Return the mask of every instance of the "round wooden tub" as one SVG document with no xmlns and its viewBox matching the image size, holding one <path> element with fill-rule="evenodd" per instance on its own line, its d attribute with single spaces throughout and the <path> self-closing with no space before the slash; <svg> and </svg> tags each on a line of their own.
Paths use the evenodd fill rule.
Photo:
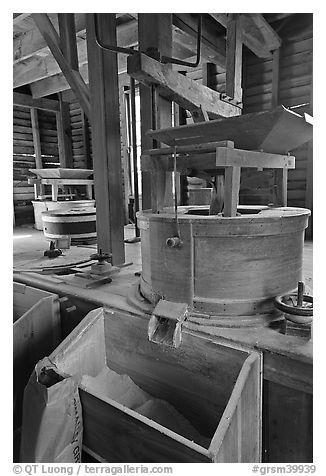
<svg viewBox="0 0 326 476">
<path fill-rule="evenodd" d="M 270 208 L 262 206 L 239 206 L 237 217 L 224 217 L 220 215 L 208 216 L 208 207 L 178 207 L 178 227 L 175 220 L 173 208 L 168 208 L 159 214 L 154 214 L 150 210 L 138 212 L 138 224 L 141 231 L 142 271 L 140 286 L 141 294 L 153 304 L 161 298 L 176 302 L 186 302 L 204 317 L 219 316 L 227 326 L 234 325 L 241 320 L 251 326 L 257 320 L 257 316 L 273 314 L 273 297 L 284 294 L 294 289 L 302 278 L 304 231 L 307 226 L 310 213 L 309 209 L 284 207 L 280 208 Z M 176 239 L 179 228 L 181 243 Z"/>
<path fill-rule="evenodd" d="M 43 230 L 45 237 L 51 240 L 65 236 L 70 235 L 72 244 L 85 243 L 92 243 L 96 241 L 96 208 L 86 207 L 88 208 L 79 208 L 67 210 L 57 210 L 45 212 L 42 212 Z"/>
</svg>

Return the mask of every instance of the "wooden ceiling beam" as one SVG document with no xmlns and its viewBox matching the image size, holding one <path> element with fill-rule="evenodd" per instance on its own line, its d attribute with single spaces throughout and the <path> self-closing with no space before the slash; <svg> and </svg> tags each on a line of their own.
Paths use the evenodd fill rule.
<svg viewBox="0 0 326 476">
<path fill-rule="evenodd" d="M 255 55 L 261 58 L 267 58 L 271 56 L 273 50 L 278 49 L 281 45 L 281 40 L 275 30 L 271 27 L 261 13 L 251 13 L 247 14 L 239 14 L 239 24 L 242 31 L 242 41 Z M 211 18 L 212 17 L 226 28 L 227 26 L 227 19 L 228 15 L 224 13 L 210 13 Z"/>
<path fill-rule="evenodd" d="M 71 88 L 76 95 L 82 108 L 89 118 L 90 116 L 90 106 L 89 91 L 87 86 L 78 71 L 72 69 L 69 63 L 62 53 L 60 46 L 60 39 L 55 29 L 46 14 L 42 13 L 32 14 L 32 17 L 47 43 L 52 53 L 59 65 Z"/>
<path fill-rule="evenodd" d="M 23 20 L 30 15 L 32 15 L 29 13 L 13 13 L 13 25 L 15 26 Z"/>
<path fill-rule="evenodd" d="M 49 50 L 43 37 L 39 31 L 34 28 L 21 33 L 16 36 L 13 41 L 13 59 L 14 63 L 25 60 L 31 56 L 38 54 L 48 54 Z M 77 37 L 86 38 L 86 26 L 85 13 L 74 13 L 76 31 Z M 13 14 L 19 16 L 13 19 L 14 25 L 31 15 L 31 13 L 26 14 Z M 59 24 L 57 15 L 53 16 L 49 15 L 56 31 L 59 32 Z M 136 20 L 137 20 L 137 14 L 128 14 Z M 117 18 L 124 14 L 116 14 Z M 122 27 L 123 25 L 119 25 L 118 29 Z"/>
<path fill-rule="evenodd" d="M 46 56 L 33 56 L 25 61 L 14 64 L 13 72 L 14 82 L 14 88 L 27 84 L 33 83 L 57 74 L 60 73 L 60 68 L 57 62 L 51 53 Z M 138 41 L 137 21 L 133 21 L 125 25 L 121 25 L 117 29 L 118 46 L 128 47 L 135 46 Z M 87 63 L 87 49 L 86 40 L 81 38 L 77 42 L 79 68 L 81 69 L 84 64 Z M 124 66 L 126 72 L 126 59 L 125 55 L 118 55 L 119 73 Z"/>
<path fill-rule="evenodd" d="M 70 89 L 69 84 L 62 73 L 58 73 L 35 82 L 30 83 L 30 87 L 32 94 L 33 98 L 40 98 Z M 127 73 L 127 56 L 123 55 L 118 55 L 118 69 L 119 77 L 121 77 Z M 86 84 L 88 84 L 88 65 L 89 64 L 85 63 L 79 66 L 79 70 L 82 77 Z M 178 71 L 176 70 L 192 71 L 194 68 L 179 66 L 181 65 L 173 65 L 173 70 Z M 180 56 L 180 58 L 193 63 L 196 59 L 195 55 L 191 57 L 186 57 Z"/>
<path fill-rule="evenodd" d="M 23 61 L 32 56 L 36 54 L 48 54 L 49 52 L 46 42 L 41 34 L 37 28 L 33 28 L 28 30 L 27 31 L 16 36 L 13 41 L 13 58 L 14 64 L 18 62 Z M 85 13 L 74 13 L 75 19 L 75 23 L 77 35 L 85 33 Z M 55 17 L 50 17 L 53 25 L 56 31 L 59 32 L 59 25 L 57 15 L 53 16 Z"/>
<path fill-rule="evenodd" d="M 17 106 L 21 106 L 25 107 L 34 108 L 51 111 L 57 112 L 61 109 L 58 101 L 47 99 L 35 99 L 28 95 L 15 92 L 13 94 L 13 104 Z"/>
</svg>

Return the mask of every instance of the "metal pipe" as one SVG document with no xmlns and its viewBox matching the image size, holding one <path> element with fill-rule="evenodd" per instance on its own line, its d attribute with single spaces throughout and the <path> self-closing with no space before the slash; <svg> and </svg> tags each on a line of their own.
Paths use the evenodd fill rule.
<svg viewBox="0 0 326 476">
<path fill-rule="evenodd" d="M 134 78 L 130 77 L 130 90 L 131 112 L 131 121 L 132 143 L 133 170 L 134 192 L 134 202 L 135 224 L 135 233 L 136 237 L 140 237 L 140 231 L 137 225 L 136 213 L 139 211 L 139 199 L 138 176 L 137 151 L 137 145 L 136 122 L 136 117 L 135 94 L 135 82 Z"/>
<path fill-rule="evenodd" d="M 201 14 L 198 14 L 198 20 L 197 43 L 196 62 L 192 63 L 175 58 L 163 55 L 160 59 L 160 63 L 171 64 L 176 64 L 189 67 L 196 67 L 199 65 L 201 57 L 201 38 L 202 22 L 202 18 Z M 103 43 L 99 37 L 98 24 L 98 19 L 97 14 L 94 13 L 95 35 L 95 40 L 98 46 L 103 49 L 116 53 L 131 54 L 135 54 L 139 52 L 132 48 L 120 47 L 116 45 L 111 45 Z"/>
<path fill-rule="evenodd" d="M 103 49 L 113 52 L 118 53 L 129 54 L 133 54 L 138 53 L 138 51 L 131 48 L 120 47 L 116 45 L 112 45 L 106 44 L 102 42 L 99 37 L 98 24 L 98 14 L 94 13 L 95 39 L 97 45 Z"/>
<path fill-rule="evenodd" d="M 196 62 L 194 63 L 189 62 L 185 61 L 175 58 L 167 56 L 162 56 L 161 58 L 161 62 L 164 63 L 178 64 L 179 65 L 191 67 L 196 67 L 199 65 L 201 57 L 201 42 L 202 20 L 202 15 L 198 13 L 198 19 L 197 40 L 197 45 Z"/>
</svg>

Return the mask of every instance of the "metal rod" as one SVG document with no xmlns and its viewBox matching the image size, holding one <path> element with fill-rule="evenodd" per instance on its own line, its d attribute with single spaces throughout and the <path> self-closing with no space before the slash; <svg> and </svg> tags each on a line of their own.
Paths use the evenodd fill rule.
<svg viewBox="0 0 326 476">
<path fill-rule="evenodd" d="M 180 227 L 178 219 L 178 203 L 177 188 L 176 184 L 177 170 L 177 165 L 176 160 L 177 162 L 177 157 L 176 146 L 174 146 L 174 151 L 173 155 L 174 159 L 174 209 L 175 213 L 176 231 L 176 235 L 181 241 L 180 231 Z"/>
<path fill-rule="evenodd" d="M 156 87 L 153 83 L 151 86 L 151 126 L 152 130 L 156 130 L 157 128 L 157 94 Z M 152 147 L 157 149 L 157 144 L 158 144 L 156 139 L 153 139 Z"/>
<path fill-rule="evenodd" d="M 163 63 L 176 64 L 184 66 L 192 67 L 196 67 L 199 65 L 201 57 L 201 42 L 202 20 L 202 15 L 198 13 L 198 19 L 197 40 L 197 45 L 196 62 L 194 63 L 189 62 L 185 61 L 175 58 L 167 56 L 162 56 L 161 58 L 161 62 Z"/>
<path fill-rule="evenodd" d="M 129 54 L 133 54 L 138 53 L 138 51 L 131 48 L 120 47 L 116 45 L 112 45 L 106 44 L 102 42 L 99 37 L 98 24 L 98 16 L 99 14 L 94 13 L 95 34 L 95 40 L 98 46 L 106 50 L 117 53 Z"/>
<path fill-rule="evenodd" d="M 137 142 L 136 119 L 135 92 L 135 80 L 130 76 L 130 89 L 131 111 L 131 121 L 132 143 L 133 170 L 134 190 L 134 203 L 135 225 L 135 233 L 136 237 L 140 237 L 140 231 L 137 225 L 136 213 L 139 211 L 139 200 L 138 177 L 137 150 Z"/>
<path fill-rule="evenodd" d="M 126 105 L 127 119 L 126 117 L 127 131 L 127 140 L 128 146 L 127 144 L 128 164 L 128 178 L 129 182 L 130 190 L 132 190 L 132 185 L 131 164 L 131 145 L 132 141 L 131 136 L 131 116 L 130 95 L 130 91 L 124 93 L 125 95 Z"/>
</svg>

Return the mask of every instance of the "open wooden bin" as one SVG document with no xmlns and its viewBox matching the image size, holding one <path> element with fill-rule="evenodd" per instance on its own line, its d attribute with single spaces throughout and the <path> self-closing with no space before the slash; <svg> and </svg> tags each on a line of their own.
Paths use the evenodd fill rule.
<svg viewBox="0 0 326 476">
<path fill-rule="evenodd" d="M 19 283 L 13 282 L 13 363 L 14 405 L 14 428 L 20 427 L 21 419 L 22 403 L 24 388 L 35 365 L 39 360 L 53 351 L 58 345 L 61 339 L 60 306 L 58 295 L 53 293 L 38 289 Z"/>
<path fill-rule="evenodd" d="M 147 336 L 148 319 L 120 312 L 100 308 L 90 312 L 52 354 L 50 358 L 62 371 L 80 378 L 84 375 L 96 376 L 105 365 L 119 374 L 127 374 L 140 387 L 154 397 L 166 400 L 211 442 L 205 448 L 81 384 L 79 388 L 83 411 L 84 439 L 83 448 L 101 461 L 114 462 L 155 462 L 159 463 L 170 462 L 259 462 L 261 453 L 261 359 L 258 353 L 239 350 L 215 343 L 192 333 L 186 329 L 182 331 L 182 343 L 177 349 L 148 341 Z"/>
</svg>

